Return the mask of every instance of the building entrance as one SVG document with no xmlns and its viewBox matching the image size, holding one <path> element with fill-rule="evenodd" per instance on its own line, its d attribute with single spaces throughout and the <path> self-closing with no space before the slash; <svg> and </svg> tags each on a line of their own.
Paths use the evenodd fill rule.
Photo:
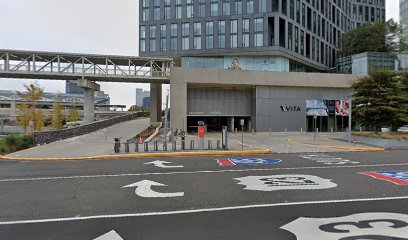
<svg viewBox="0 0 408 240">
<path fill-rule="evenodd" d="M 208 132 L 218 132 L 222 131 L 222 126 L 227 126 L 229 131 L 235 131 L 236 128 L 239 131 L 241 131 L 241 127 L 240 123 L 241 119 L 244 119 L 244 131 L 249 131 L 251 127 L 250 128 L 251 122 L 251 117 L 240 117 L 220 116 L 191 116 L 187 117 L 187 131 L 190 132 L 197 132 L 198 130 L 198 123 L 199 121 L 203 121 L 205 125 Z"/>
</svg>

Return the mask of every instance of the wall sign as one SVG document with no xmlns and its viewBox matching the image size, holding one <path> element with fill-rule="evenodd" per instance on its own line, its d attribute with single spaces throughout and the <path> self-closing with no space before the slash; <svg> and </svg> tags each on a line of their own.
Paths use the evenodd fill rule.
<svg viewBox="0 0 408 240">
<path fill-rule="evenodd" d="M 281 110 L 284 112 L 297 112 L 301 111 L 301 110 L 300 106 L 280 106 Z"/>
<path fill-rule="evenodd" d="M 408 215 L 395 213 L 361 213 L 343 217 L 331 218 L 310 218 L 302 217 L 280 228 L 295 234 L 297 240 L 348 240 L 361 240 L 365 239 L 380 240 L 408 240 Z"/>
<path fill-rule="evenodd" d="M 397 185 L 408 185 L 408 171 L 377 171 L 375 172 L 366 172 L 360 173 L 380 180 L 391 182 Z"/>
<path fill-rule="evenodd" d="M 229 158 L 227 159 L 216 159 L 220 166 L 243 166 L 262 165 L 271 165 L 276 164 L 281 162 L 283 160 L 273 159 L 251 158 Z"/>
<path fill-rule="evenodd" d="M 259 176 L 251 176 L 236 178 L 234 179 L 238 180 L 240 185 L 245 185 L 245 190 L 267 191 L 288 190 L 302 190 L 325 189 L 332 188 L 338 186 L 329 179 L 324 179 L 317 176 L 307 175 L 292 174 L 290 175 L 281 175 Z"/>
</svg>

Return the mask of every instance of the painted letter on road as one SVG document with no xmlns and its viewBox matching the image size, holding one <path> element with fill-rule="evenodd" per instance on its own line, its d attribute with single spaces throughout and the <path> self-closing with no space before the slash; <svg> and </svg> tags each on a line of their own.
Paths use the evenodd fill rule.
<svg viewBox="0 0 408 240">
<path fill-rule="evenodd" d="M 269 191 L 286 190 L 302 190 L 325 189 L 332 188 L 338 186 L 329 179 L 324 179 L 316 176 L 308 175 L 300 175 L 296 174 L 294 175 L 282 175 L 260 176 L 249 176 L 235 179 L 241 181 L 237 184 L 245 185 L 245 190 Z"/>
<path fill-rule="evenodd" d="M 295 234 L 298 240 L 315 240 L 319 239 L 330 240 L 360 240 L 364 239 L 381 240 L 408 240 L 408 215 L 395 213 L 362 213 L 343 217 L 333 218 L 308 218 L 302 217 L 280 228 Z"/>
</svg>

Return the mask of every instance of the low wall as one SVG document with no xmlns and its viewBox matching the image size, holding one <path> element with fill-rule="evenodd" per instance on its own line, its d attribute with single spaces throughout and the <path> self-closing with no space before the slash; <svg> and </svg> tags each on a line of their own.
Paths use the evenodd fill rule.
<svg viewBox="0 0 408 240">
<path fill-rule="evenodd" d="M 136 112 L 138 113 L 133 113 L 122 116 L 117 117 L 98 121 L 88 124 L 83 125 L 76 127 L 65 129 L 47 131 L 39 132 L 35 132 L 33 136 L 35 144 L 42 144 L 49 143 L 60 140 L 82 135 L 97 131 L 98 130 L 104 128 L 123 122 L 135 119 L 135 118 L 142 117 L 144 113 L 142 112 Z"/>
</svg>

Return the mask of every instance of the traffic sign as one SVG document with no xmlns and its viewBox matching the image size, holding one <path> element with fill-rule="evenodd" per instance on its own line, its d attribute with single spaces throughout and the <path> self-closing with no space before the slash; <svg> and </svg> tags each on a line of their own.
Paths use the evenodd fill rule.
<svg viewBox="0 0 408 240">
<path fill-rule="evenodd" d="M 240 125 L 243 126 L 245 125 L 245 120 L 243 119 L 240 120 Z"/>
<path fill-rule="evenodd" d="M 331 240 L 352 240 L 365 239 L 388 240 L 395 239 L 401 240 L 408 239 L 408 215 L 395 213 L 361 213 L 343 217 L 327 218 L 314 218 L 302 217 L 292 222 L 281 227 L 281 228 L 294 234 L 298 240 L 314 240 L 318 239 Z"/>
<path fill-rule="evenodd" d="M 375 172 L 366 172 L 360 173 L 380 180 L 391 182 L 397 185 L 408 185 L 408 171 L 377 171 Z"/>
<path fill-rule="evenodd" d="M 279 163 L 283 160 L 275 159 L 271 159 L 253 158 L 230 158 L 226 159 L 216 159 L 218 162 L 220 166 L 243 166 L 262 165 L 270 165 Z"/>
</svg>

